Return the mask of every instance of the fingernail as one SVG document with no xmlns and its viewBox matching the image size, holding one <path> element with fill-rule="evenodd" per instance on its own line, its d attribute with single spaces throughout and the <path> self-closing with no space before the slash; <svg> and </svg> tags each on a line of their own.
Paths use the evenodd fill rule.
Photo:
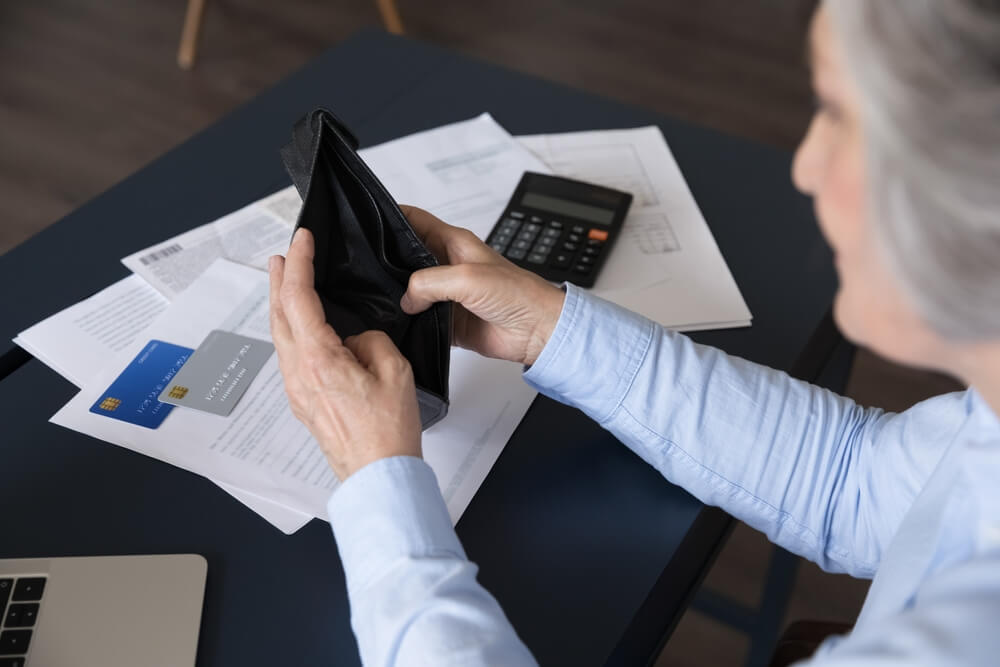
<svg viewBox="0 0 1000 667">
<path fill-rule="evenodd" d="M 400 305 L 401 309 L 405 312 L 409 312 L 409 308 L 412 306 L 408 293 L 404 293 L 400 301 Z"/>
</svg>

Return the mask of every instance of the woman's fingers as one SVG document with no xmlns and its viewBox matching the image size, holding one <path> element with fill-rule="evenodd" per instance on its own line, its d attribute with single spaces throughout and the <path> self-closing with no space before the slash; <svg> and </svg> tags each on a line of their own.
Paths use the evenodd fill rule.
<svg viewBox="0 0 1000 667">
<path fill-rule="evenodd" d="M 293 343 L 293 338 L 281 304 L 280 292 L 283 278 L 284 258 L 280 256 L 272 256 L 269 261 L 269 274 L 270 290 L 269 294 L 270 316 L 270 325 L 272 338 L 280 354 L 283 348 Z"/>
<path fill-rule="evenodd" d="M 326 321 L 321 301 L 315 289 L 313 264 L 315 247 L 311 232 L 299 230 L 293 239 L 285 259 L 273 257 L 269 263 L 272 337 L 279 356 L 279 364 L 292 411 L 308 428 L 319 443 L 331 466 L 341 480 L 375 460 L 393 456 L 420 456 L 420 419 L 411 367 L 383 332 L 369 332 L 348 340 L 346 346 Z"/>
<path fill-rule="evenodd" d="M 296 341 L 305 342 L 327 328 L 324 312 L 318 295 L 315 290 L 313 262 L 314 252 L 314 238 L 309 230 L 300 228 L 296 233 L 289 248 L 283 267 L 281 286 L 279 290 L 280 308 Z"/>
<path fill-rule="evenodd" d="M 446 238 L 442 233 L 447 225 L 442 221 L 423 209 L 405 205 L 400 205 L 401 210 L 411 226 L 427 247 L 441 263 L 448 263 L 448 256 Z"/>
<path fill-rule="evenodd" d="M 496 261 L 497 257 L 484 243 L 469 230 L 447 224 L 428 212 L 418 208 L 409 206 L 400 206 L 413 228 L 428 248 L 442 264 L 456 264 L 466 262 L 485 262 Z"/>
<path fill-rule="evenodd" d="M 369 330 L 358 335 L 350 337 L 344 341 L 345 346 L 354 354 L 358 361 L 379 379 L 390 379 L 406 368 L 409 364 L 386 333 L 376 330 Z"/>
<path fill-rule="evenodd" d="M 482 265 L 461 264 L 457 265 L 433 267 L 417 271 L 411 274 L 407 289 L 402 298 L 400 304 L 403 311 L 409 314 L 416 314 L 424 311 L 436 302 L 449 301 L 464 303 L 472 297 L 478 283 L 476 274 L 486 268 Z"/>
</svg>

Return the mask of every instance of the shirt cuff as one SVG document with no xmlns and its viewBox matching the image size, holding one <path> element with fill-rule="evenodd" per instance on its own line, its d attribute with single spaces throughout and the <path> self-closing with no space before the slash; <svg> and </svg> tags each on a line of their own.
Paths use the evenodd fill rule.
<svg viewBox="0 0 1000 667">
<path fill-rule="evenodd" d="M 453 527 L 433 471 L 421 458 L 398 456 L 374 461 L 348 477 L 334 492 L 327 505 L 329 519 L 338 547 L 349 591 L 359 591 L 382 576 L 402 558 L 436 556 L 466 558 Z"/>
<path fill-rule="evenodd" d="M 641 316 L 586 292 L 575 285 L 567 284 L 565 301 L 553 334 L 534 363 L 524 374 L 525 381 L 542 393 L 561 402 L 581 409 L 600 424 L 610 418 L 625 396 L 644 359 L 657 325 Z"/>
</svg>

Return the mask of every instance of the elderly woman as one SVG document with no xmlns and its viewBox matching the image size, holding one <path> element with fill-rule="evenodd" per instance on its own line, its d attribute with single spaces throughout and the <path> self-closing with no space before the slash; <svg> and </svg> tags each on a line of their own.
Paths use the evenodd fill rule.
<svg viewBox="0 0 1000 667">
<path fill-rule="evenodd" d="M 579 407 L 675 484 L 764 532 L 776 543 L 830 570 L 875 579 L 853 632 L 826 641 L 812 659 L 816 665 L 1000 664 L 1000 265 L 1000 3 L 995 0 L 826 0 L 811 23 L 811 58 L 818 109 L 794 163 L 794 183 L 813 198 L 822 231 L 835 253 L 840 285 L 835 304 L 836 321 L 849 338 L 899 362 L 951 373 L 971 386 L 969 391 L 930 399 L 901 414 L 887 414 L 704 346 L 568 285 L 558 289 L 504 261 L 467 231 L 449 226 L 418 210 L 407 211 L 412 224 L 445 265 L 414 273 L 401 307 L 413 314 L 442 299 L 457 302 L 456 343 L 488 356 L 525 364 L 525 380 L 555 399 Z M 343 483 L 329 501 L 329 516 L 341 553 L 361 656 L 367 664 L 528 664 L 534 662 L 492 597 L 480 587 L 450 524 L 432 472 L 421 460 L 420 429 L 412 377 L 407 363 L 384 334 L 369 332 L 343 342 L 327 324 L 312 285 L 312 238 L 300 231 L 284 260 L 272 261 L 272 327 L 291 404 L 316 437 Z"/>
</svg>

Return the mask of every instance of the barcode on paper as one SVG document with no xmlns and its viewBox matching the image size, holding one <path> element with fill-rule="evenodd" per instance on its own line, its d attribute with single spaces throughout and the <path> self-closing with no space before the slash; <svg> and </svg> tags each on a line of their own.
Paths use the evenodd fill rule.
<svg viewBox="0 0 1000 667">
<path fill-rule="evenodd" d="M 183 250 L 182 246 L 178 244 L 172 244 L 139 258 L 140 262 L 144 265 L 148 265 L 153 262 L 160 260 Z"/>
</svg>

